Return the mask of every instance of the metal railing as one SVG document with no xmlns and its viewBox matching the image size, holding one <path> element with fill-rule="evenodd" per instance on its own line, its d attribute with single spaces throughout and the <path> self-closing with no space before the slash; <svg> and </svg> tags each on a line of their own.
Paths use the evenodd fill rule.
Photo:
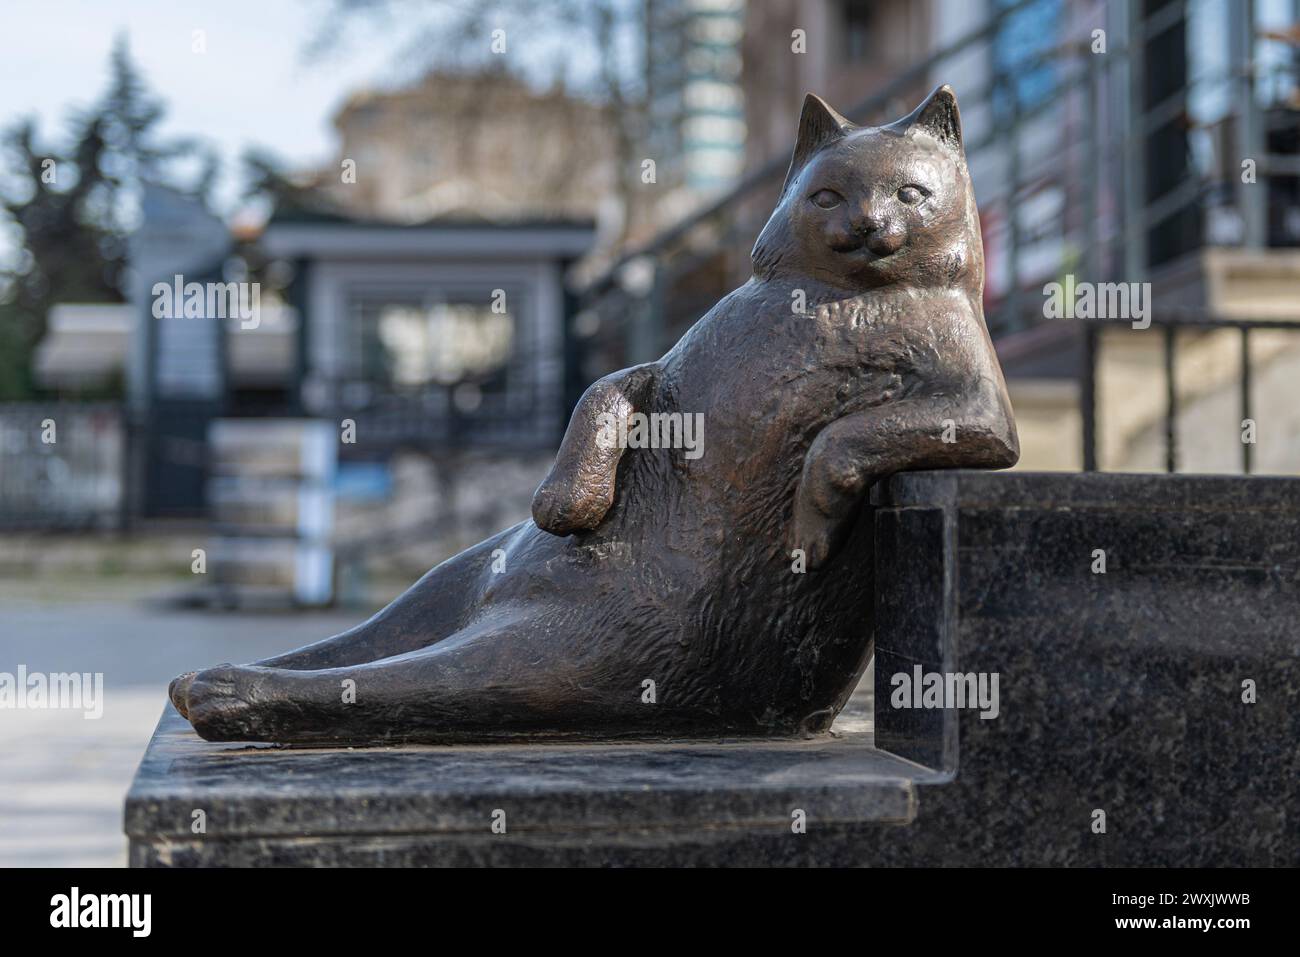
<svg viewBox="0 0 1300 957">
<path fill-rule="evenodd" d="M 1042 238 L 1022 227 L 1021 214 L 1027 199 L 1046 186 L 1065 195 L 1056 241 L 1060 251 L 1058 273 L 1073 272 L 1090 281 L 1147 282 L 1155 254 L 1151 238 L 1227 192 L 1241 220 L 1241 247 L 1267 246 L 1267 192 L 1280 177 L 1297 175 L 1300 158 L 1269 153 L 1262 121 L 1265 107 L 1257 93 L 1261 84 L 1283 78 L 1292 89 L 1300 87 L 1297 62 L 1266 66 L 1257 55 L 1255 4 L 1247 0 L 1230 11 L 1227 68 L 1199 74 L 1189 58 L 1177 88 L 1159 91 L 1147 82 L 1168 64 L 1146 62 L 1152 44 L 1174 43 L 1193 10 L 1187 3 L 1167 3 L 1145 17 L 1142 2 L 1134 1 L 1065 6 L 1058 43 L 1016 60 L 1020 73 L 1053 65 L 1056 79 L 1046 99 L 1024 105 L 1012 94 L 1009 109 L 995 109 L 994 101 L 1016 78 L 994 70 L 986 82 L 957 89 L 966 116 L 985 110 L 991 123 L 965 143 L 972 170 L 988 157 L 1004 159 L 1001 178 L 974 182 L 981 210 L 1001 211 L 1004 223 L 1005 293 L 986 299 L 986 317 L 995 338 L 1034 323 L 1033 288 L 1045 279 L 1022 268 L 1027 251 Z M 627 348 L 616 365 L 654 359 L 671 345 L 672 338 L 731 287 L 720 285 L 673 298 L 676 285 L 714 259 L 747 253 L 769 209 L 757 200 L 778 191 L 789 160 L 784 153 L 756 166 L 729 191 L 625 254 L 579 292 L 579 308 L 593 312 L 604 330 L 606 354 L 615 351 L 608 343 L 621 337 Z M 890 120 L 900 97 L 941 81 L 946 63 L 990 48 L 1010 19 L 1036 2 L 1022 0 L 996 7 L 978 26 L 922 59 L 845 112 L 861 124 Z M 1231 108 L 1203 132 L 1231 134 L 1214 175 L 1187 164 L 1187 175 L 1160 193 L 1148 188 L 1146 176 L 1158 135 L 1195 130 L 1192 99 L 1217 90 Z M 1095 328 L 1086 330 L 1084 370 L 1079 377 L 1084 469 L 1097 469 L 1096 369 L 1098 344 Z M 1156 302 L 1162 329 L 1172 324 L 1237 326 L 1248 344 L 1251 329 L 1288 327 L 1287 322 L 1241 322 L 1164 309 Z M 1044 156 L 1023 156 L 1025 145 L 1059 116 L 1058 134 Z M 1257 160 L 1258 182 L 1247 186 L 1234 180 L 1240 157 Z M 1241 373 L 1246 406 L 1253 376 L 1247 348 Z M 1092 28 L 1107 30 L 1105 53 L 1092 52 Z M 1176 466 L 1178 448 L 1170 424 L 1168 463 Z M 624 281 L 633 268 L 652 278 L 635 284 Z M 1214 244 L 1207 235 L 1197 235 L 1192 251 Z M 1170 355 L 1175 356 L 1177 329 L 1166 332 Z M 1250 469 L 1251 448 L 1244 448 L 1243 464 Z"/>
<path fill-rule="evenodd" d="M 1165 398 L 1164 439 L 1166 472 L 1173 473 L 1178 470 L 1178 440 L 1177 427 L 1180 409 L 1177 374 L 1177 339 L 1180 331 L 1236 329 L 1240 340 L 1239 376 L 1237 380 L 1240 417 L 1243 424 L 1254 419 L 1252 393 L 1254 382 L 1251 348 L 1251 333 L 1258 330 L 1274 330 L 1300 334 L 1300 323 L 1284 320 L 1243 319 L 1214 316 L 1202 311 L 1184 308 L 1170 310 L 1167 317 L 1152 319 L 1152 325 L 1161 329 Z M 1242 440 L 1241 445 L 1241 465 L 1243 474 L 1251 474 L 1254 467 L 1254 442 Z M 1086 370 L 1086 376 L 1095 380 L 1096 371 L 1094 365 Z M 1095 410 L 1084 407 L 1085 415 L 1095 415 Z M 1095 421 L 1090 428 L 1095 438 L 1096 430 Z"/>
<path fill-rule="evenodd" d="M 25 402 L 0 404 L 0 529 L 70 529 L 119 527 L 123 519 L 127 436 L 120 407 L 108 403 Z"/>
</svg>

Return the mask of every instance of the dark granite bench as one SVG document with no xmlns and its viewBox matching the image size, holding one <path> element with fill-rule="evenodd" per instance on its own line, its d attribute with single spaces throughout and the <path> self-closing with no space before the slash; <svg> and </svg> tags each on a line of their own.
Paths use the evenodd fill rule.
<svg viewBox="0 0 1300 957">
<path fill-rule="evenodd" d="M 206 744 L 168 707 L 128 795 L 125 813 L 133 866 L 277 864 L 973 864 L 1158 865 L 1295 864 L 1300 849 L 1300 479 L 949 472 L 898 476 L 877 491 L 877 650 L 873 741 L 870 687 L 863 688 L 837 723 L 838 735 L 805 741 L 298 750 Z M 891 677 L 919 666 L 926 672 L 999 674 L 999 716 L 983 721 L 974 709 L 892 709 Z M 1242 682 L 1254 681 L 1257 702 L 1244 703 Z M 1106 552 L 1106 573 L 1094 573 L 1095 549 Z M 204 811 L 205 833 L 193 831 L 195 810 Z M 1096 810 L 1105 811 L 1106 831 L 1095 831 Z M 492 829 L 497 811 L 504 811 L 504 834 Z"/>
<path fill-rule="evenodd" d="M 682 855 L 725 863 L 735 840 L 766 858 L 797 861 L 804 850 L 793 827 L 796 811 L 802 811 L 811 830 L 849 825 L 898 825 L 910 822 L 915 814 L 914 764 L 874 749 L 866 732 L 800 741 L 655 744 L 411 747 L 384 749 L 288 749 L 203 743 L 169 705 L 128 796 L 126 819 L 132 865 L 367 865 L 675 862 Z M 194 811 L 203 810 L 206 833 L 193 834 Z M 504 812 L 504 834 L 492 830 L 498 812 Z"/>
</svg>

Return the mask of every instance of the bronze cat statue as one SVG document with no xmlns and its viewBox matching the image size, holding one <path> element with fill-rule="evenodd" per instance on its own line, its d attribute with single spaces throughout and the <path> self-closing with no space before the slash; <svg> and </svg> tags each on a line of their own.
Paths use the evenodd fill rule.
<svg viewBox="0 0 1300 957">
<path fill-rule="evenodd" d="M 944 85 L 906 118 L 879 128 L 857 128 L 815 96 L 807 96 L 783 193 L 753 252 L 754 276 L 700 319 L 662 359 L 604 377 L 588 389 L 573 414 L 554 467 L 533 498 L 532 518 L 442 563 L 369 621 L 336 637 L 248 666 L 225 665 L 175 679 L 169 692 L 178 710 L 209 740 L 366 744 L 558 738 L 789 736 L 827 730 L 872 654 L 873 548 L 866 494 L 874 481 L 903 469 L 1013 466 L 1019 449 L 1010 404 L 982 314 L 982 246 L 955 95 Z M 629 447 L 638 415 L 703 415 L 703 450 Z"/>
</svg>

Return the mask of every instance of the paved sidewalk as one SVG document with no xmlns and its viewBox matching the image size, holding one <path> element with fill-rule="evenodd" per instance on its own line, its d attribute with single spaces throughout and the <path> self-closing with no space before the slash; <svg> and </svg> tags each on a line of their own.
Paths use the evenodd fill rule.
<svg viewBox="0 0 1300 957">
<path fill-rule="evenodd" d="M 0 818 L 0 866 L 125 866 L 126 848 L 122 830 L 122 799 L 163 706 L 155 689 L 106 691 L 103 718 L 87 721 L 79 712 L 64 710 L 0 712 Z"/>
<path fill-rule="evenodd" d="M 163 707 L 167 683 L 179 672 L 228 661 L 247 661 L 333 635 L 367 617 L 363 612 L 231 614 L 158 608 L 147 600 L 159 591 L 158 582 L 96 580 L 82 584 L 0 583 L 0 671 L 15 674 L 20 664 L 32 672 L 102 672 L 105 676 L 103 717 L 87 720 L 79 710 L 0 710 L 0 866 L 123 866 L 127 862 L 122 820 L 123 798 Z"/>
</svg>

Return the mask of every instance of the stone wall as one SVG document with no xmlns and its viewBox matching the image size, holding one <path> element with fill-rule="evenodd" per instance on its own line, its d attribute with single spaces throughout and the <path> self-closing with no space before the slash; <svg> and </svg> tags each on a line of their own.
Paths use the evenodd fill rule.
<svg viewBox="0 0 1300 957">
<path fill-rule="evenodd" d="M 934 766 L 947 780 L 919 788 L 917 820 L 908 829 L 883 832 L 865 860 L 915 864 L 1122 866 L 1292 865 L 1300 852 L 1300 634 L 1300 479 L 1095 474 L 1064 476 L 957 472 L 898 475 L 879 493 L 877 569 L 876 744 Z M 891 708 L 892 675 L 916 662 L 927 671 L 1000 675 L 998 717 L 983 720 L 974 709 L 934 711 Z"/>
</svg>

